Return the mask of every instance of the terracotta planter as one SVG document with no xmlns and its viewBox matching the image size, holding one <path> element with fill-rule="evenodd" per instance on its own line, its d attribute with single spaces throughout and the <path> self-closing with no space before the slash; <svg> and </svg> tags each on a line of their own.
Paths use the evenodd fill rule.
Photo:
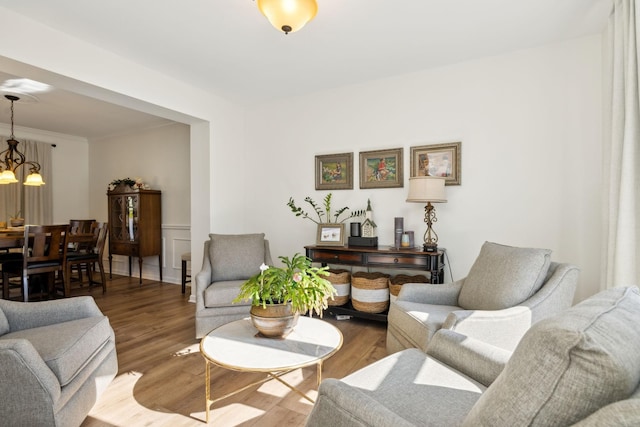
<svg viewBox="0 0 640 427">
<path fill-rule="evenodd" d="M 265 309 L 262 305 L 251 307 L 250 313 L 253 324 L 263 336 L 270 338 L 279 338 L 286 337 L 294 328 L 297 323 L 299 314 L 291 310 L 291 304 L 267 304 Z"/>
</svg>

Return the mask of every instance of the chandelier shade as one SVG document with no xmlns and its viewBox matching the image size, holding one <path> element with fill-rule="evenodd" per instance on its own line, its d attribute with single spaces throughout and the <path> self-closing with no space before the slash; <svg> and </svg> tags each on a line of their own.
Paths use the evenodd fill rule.
<svg viewBox="0 0 640 427">
<path fill-rule="evenodd" d="M 16 171 L 21 167 L 28 164 L 30 173 L 26 179 L 23 185 L 34 186 L 40 186 L 45 184 L 40 173 L 41 166 L 38 162 L 26 160 L 25 156 L 18 148 L 19 141 L 14 138 L 14 102 L 19 100 L 18 96 L 10 95 L 4 95 L 11 103 L 11 135 L 7 142 L 8 148 L 0 153 L 0 184 L 8 184 L 18 182 L 16 175 Z"/>
<path fill-rule="evenodd" d="M 315 17 L 318 9 L 317 4 L 315 0 L 256 0 L 258 8 L 274 27 L 286 34 L 300 30 L 303 27 Z"/>
</svg>

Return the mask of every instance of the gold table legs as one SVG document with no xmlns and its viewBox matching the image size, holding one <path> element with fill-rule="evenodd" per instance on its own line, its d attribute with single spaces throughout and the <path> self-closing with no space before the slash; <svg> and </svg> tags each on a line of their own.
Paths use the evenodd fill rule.
<svg viewBox="0 0 640 427">
<path fill-rule="evenodd" d="M 252 383 L 225 395 L 212 400 L 211 395 L 210 364 L 214 364 L 207 359 L 205 359 L 206 366 L 205 371 L 205 387 L 206 419 L 206 423 L 210 423 L 210 409 L 212 404 L 246 390 L 257 385 L 264 383 L 272 379 L 275 379 L 313 404 L 315 401 L 299 389 L 283 380 L 281 377 L 299 368 L 275 372 L 267 372 L 267 377 L 261 380 Z M 322 379 L 322 359 L 316 363 L 317 386 L 319 386 Z"/>
</svg>

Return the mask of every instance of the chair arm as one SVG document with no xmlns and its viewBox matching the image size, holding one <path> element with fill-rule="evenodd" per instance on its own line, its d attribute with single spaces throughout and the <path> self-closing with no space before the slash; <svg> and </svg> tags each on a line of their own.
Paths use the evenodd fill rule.
<svg viewBox="0 0 640 427">
<path fill-rule="evenodd" d="M 3 377 L 0 383 L 0 398 L 3 408 L 14 408 L 14 410 L 25 407 L 31 408 L 35 405 L 41 404 L 50 407 L 54 407 L 61 394 L 61 388 L 57 378 L 30 342 L 25 339 L 0 339 L 0 371 Z"/>
<path fill-rule="evenodd" d="M 403 418 L 398 414 L 381 405 L 380 402 L 371 398 L 357 388 L 336 379 L 329 378 L 322 381 L 318 390 L 318 396 L 312 411 L 307 420 L 306 427 L 346 426 L 363 427 L 369 426 L 386 427 L 410 427 L 414 425 Z M 397 396 L 389 396 L 389 398 L 397 398 Z"/>
<path fill-rule="evenodd" d="M 210 241 L 206 241 L 204 247 L 203 260 L 201 270 L 195 275 L 195 281 L 196 311 L 204 310 L 204 293 L 207 287 L 211 284 L 212 278 L 212 268 L 209 256 L 209 249 Z"/>
<path fill-rule="evenodd" d="M 464 278 L 455 282 L 444 284 L 407 283 L 402 286 L 397 299 L 399 301 L 406 301 L 425 304 L 458 306 L 458 297 Z"/>
<path fill-rule="evenodd" d="M 427 354 L 452 367 L 488 387 L 502 371 L 511 356 L 512 352 L 464 335 L 454 331 L 441 329 L 435 333 L 427 349 Z"/>
<path fill-rule="evenodd" d="M 535 323 L 545 318 L 556 315 L 572 306 L 579 275 L 579 270 L 576 266 L 565 263 L 554 265 L 554 269 L 542 287 L 530 298 L 521 304 L 530 308 L 533 314 L 532 323 Z"/>
<path fill-rule="evenodd" d="M 57 300 L 25 303 L 16 301 L 0 300 L 0 308 L 4 313 L 9 323 L 12 332 L 71 321 L 89 317 L 104 316 L 91 296 L 82 296 Z"/>
<path fill-rule="evenodd" d="M 530 308 L 523 306 L 517 306 L 501 310 L 457 310 L 449 313 L 443 324 L 442 329 L 452 330 L 468 337 L 472 337 L 509 351 L 513 351 L 523 336 L 532 324 L 532 314 Z"/>
</svg>

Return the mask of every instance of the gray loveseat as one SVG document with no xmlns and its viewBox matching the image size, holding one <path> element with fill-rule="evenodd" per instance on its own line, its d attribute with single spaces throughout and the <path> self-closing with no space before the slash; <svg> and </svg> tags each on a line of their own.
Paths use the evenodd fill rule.
<svg viewBox="0 0 640 427">
<path fill-rule="evenodd" d="M 351 426 L 407 427 L 412 426 L 489 426 L 493 427 L 544 426 L 639 426 L 640 422 L 640 295 L 637 287 L 609 289 L 594 296 L 556 316 L 539 321 L 526 333 L 512 355 L 507 351 L 449 330 L 440 330 L 435 334 L 426 354 L 417 349 L 408 349 L 393 354 L 342 379 L 325 379 L 320 385 L 317 400 L 307 422 L 308 427 Z"/>
<path fill-rule="evenodd" d="M 115 377 L 118 369 L 114 333 L 107 318 L 101 312 L 92 297 L 78 297 L 67 299 L 28 303 L 0 300 L 0 424 L 4 426 L 80 426 L 100 395 Z"/>
</svg>

